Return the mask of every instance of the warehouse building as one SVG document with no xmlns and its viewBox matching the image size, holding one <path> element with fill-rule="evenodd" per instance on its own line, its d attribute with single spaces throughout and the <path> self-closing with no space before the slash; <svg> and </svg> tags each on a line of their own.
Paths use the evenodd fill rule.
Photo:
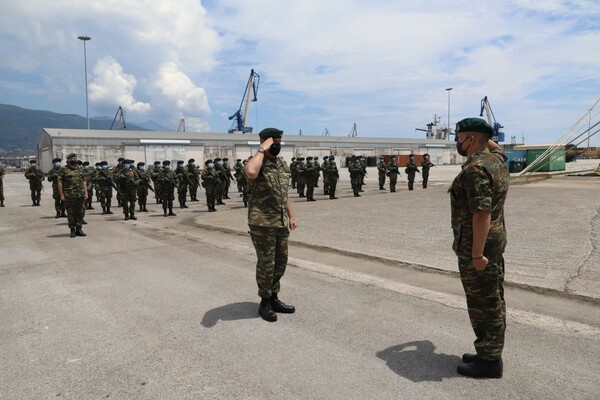
<svg viewBox="0 0 600 400">
<path fill-rule="evenodd" d="M 93 163 L 105 160 L 112 164 L 116 163 L 117 158 L 122 157 L 151 164 L 155 161 L 169 160 L 173 161 L 195 159 L 197 165 L 203 165 L 205 160 L 220 157 L 227 157 L 231 160 L 247 158 L 256 152 L 259 142 L 258 135 L 240 134 L 140 131 L 44 128 L 41 134 L 38 147 L 41 168 L 45 170 L 51 168 L 51 160 L 55 157 L 65 158 L 68 153 L 73 152 L 77 153 L 79 158 Z M 437 165 L 461 163 L 464 159 L 456 153 L 454 142 L 444 140 L 428 139 L 350 137 L 291 135 L 285 134 L 280 155 L 288 162 L 294 157 L 335 155 L 341 166 L 345 166 L 345 158 L 354 155 L 362 155 L 368 158 L 369 164 L 373 166 L 379 156 L 417 154 L 415 155 L 429 154 L 433 163 Z"/>
</svg>

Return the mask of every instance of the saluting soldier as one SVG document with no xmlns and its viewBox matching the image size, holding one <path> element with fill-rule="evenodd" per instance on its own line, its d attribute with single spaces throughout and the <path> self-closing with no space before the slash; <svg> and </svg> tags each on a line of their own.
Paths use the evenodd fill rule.
<svg viewBox="0 0 600 400">
<path fill-rule="evenodd" d="M 430 162 L 430 158 L 429 154 L 425 153 L 423 156 L 423 159 L 421 163 L 422 170 L 423 188 L 427 188 L 429 173 L 431 167 L 435 167 L 435 165 L 434 164 Z"/>
<path fill-rule="evenodd" d="M 400 175 L 399 168 L 396 162 L 396 156 L 391 156 L 390 159 L 389 163 L 387 165 L 387 176 L 389 177 L 390 181 L 390 190 L 391 194 L 396 192 L 396 188 L 397 180 Z"/>
<path fill-rule="evenodd" d="M 377 165 L 379 182 L 379 190 L 385 190 L 384 187 L 386 179 L 386 177 L 388 174 L 388 167 L 386 163 L 384 161 L 384 157 L 379 157 L 379 160 Z"/>
<path fill-rule="evenodd" d="M 170 216 L 177 216 L 173 211 L 173 204 L 175 196 L 175 190 L 177 183 L 175 172 L 171 170 L 170 161 L 165 159 L 163 162 L 163 167 L 160 171 L 158 178 L 158 182 L 161 187 L 162 197 L 162 204 L 164 215 L 165 217 Z"/>
<path fill-rule="evenodd" d="M 215 169 L 213 160 L 210 159 L 205 161 L 205 168 L 201 174 L 202 186 L 205 190 L 207 204 L 209 212 L 213 212 L 217 211 L 215 207 L 217 189 L 219 184 L 219 180 Z"/>
<path fill-rule="evenodd" d="M 58 189 L 58 178 L 61 167 L 62 158 L 55 158 L 52 160 L 53 166 L 47 174 L 47 179 L 52 185 L 53 193 L 53 197 L 55 204 L 56 218 L 66 217 L 65 209 L 64 204 L 60 197 L 60 193 Z"/>
<path fill-rule="evenodd" d="M 405 173 L 407 174 L 408 184 L 408 189 L 410 190 L 414 190 L 414 182 L 416 173 L 420 173 L 420 172 L 414 160 L 415 157 L 413 153 L 411 153 L 405 169 Z"/>
<path fill-rule="evenodd" d="M 507 242 L 504 215 L 504 206 L 509 186 L 510 177 L 506 162 L 506 157 L 498 145 L 491 140 L 494 130 L 486 121 L 480 118 L 465 118 L 456 124 L 456 141 L 458 154 L 468 157 L 449 190 L 451 201 L 451 223 L 454 235 L 453 249 L 458 258 L 459 270 L 466 297 L 469 316 L 476 338 L 474 343 L 477 354 L 463 354 L 463 363 L 456 368 L 459 374 L 471 377 L 484 378 L 501 378 L 503 373 L 502 356 L 506 324 L 504 294 L 503 285 L 505 268 L 503 254 Z"/>
<path fill-rule="evenodd" d="M 38 169 L 36 160 L 30 160 L 30 167 L 25 171 L 25 176 L 29 181 L 32 202 L 32 206 L 40 206 L 41 195 L 42 187 L 42 183 L 45 178 L 43 173 L 39 167 Z"/>
<path fill-rule="evenodd" d="M 259 149 L 253 157 L 247 164 L 244 171 L 249 181 L 250 201 L 248 209 L 248 223 L 253 244 L 257 253 L 256 276 L 258 294 L 261 298 L 258 313 L 266 321 L 273 322 L 277 320 L 277 313 L 295 313 L 295 307 L 284 303 L 277 297 L 280 290 L 280 282 L 285 272 L 288 259 L 288 241 L 290 230 L 294 230 L 297 226 L 295 217 L 288 194 L 290 171 L 284 160 L 280 156 L 282 131 L 274 128 L 266 128 L 259 133 L 260 141 Z"/>
<path fill-rule="evenodd" d="M 64 202 L 68 221 L 68 225 L 70 229 L 70 237 L 73 238 L 76 236 L 87 236 L 82 230 L 82 227 L 85 209 L 85 204 L 88 194 L 85 173 L 82 167 L 77 164 L 77 156 L 74 152 L 67 155 L 67 165 L 61 168 L 58 178 L 58 188 L 60 195 L 60 199 Z"/>
</svg>

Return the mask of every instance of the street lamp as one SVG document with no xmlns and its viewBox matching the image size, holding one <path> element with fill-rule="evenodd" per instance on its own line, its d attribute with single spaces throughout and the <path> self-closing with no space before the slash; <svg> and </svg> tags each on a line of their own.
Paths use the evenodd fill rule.
<svg viewBox="0 0 600 400">
<path fill-rule="evenodd" d="M 85 82 L 86 104 L 86 110 L 87 128 L 89 131 L 90 127 L 89 115 L 88 104 L 88 93 L 87 72 L 87 67 L 86 46 L 86 41 L 92 40 L 91 39 L 91 37 L 87 36 L 79 36 L 78 39 L 83 41 L 84 47 L 84 60 Z"/>
<path fill-rule="evenodd" d="M 448 122 L 447 124 L 448 134 L 450 134 L 450 91 L 454 88 L 448 88 L 444 89 L 448 92 Z"/>
</svg>

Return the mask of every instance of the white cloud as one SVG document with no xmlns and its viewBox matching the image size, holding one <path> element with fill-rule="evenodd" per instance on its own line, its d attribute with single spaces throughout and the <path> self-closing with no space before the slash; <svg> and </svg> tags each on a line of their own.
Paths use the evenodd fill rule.
<svg viewBox="0 0 600 400">
<path fill-rule="evenodd" d="M 109 55 L 96 63 L 93 71 L 94 77 L 93 81 L 89 85 L 89 94 L 90 102 L 100 109 L 115 109 L 119 106 L 123 107 L 126 111 L 144 113 L 151 110 L 150 104 L 134 100 L 133 93 L 134 89 L 137 83 L 135 77 L 124 72 L 120 64 Z"/>
<path fill-rule="evenodd" d="M 179 70 L 175 63 L 166 63 L 161 66 L 158 71 L 155 83 L 156 87 L 167 102 L 173 103 L 177 110 L 185 114 L 198 115 L 206 116 L 211 114 L 207 96 L 204 89 L 195 85 L 192 81 L 186 74 Z"/>
</svg>

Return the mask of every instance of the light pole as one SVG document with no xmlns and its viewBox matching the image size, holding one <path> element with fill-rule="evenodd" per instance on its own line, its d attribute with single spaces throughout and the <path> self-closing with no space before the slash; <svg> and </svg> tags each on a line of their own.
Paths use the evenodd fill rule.
<svg viewBox="0 0 600 400">
<path fill-rule="evenodd" d="M 588 144 L 587 142 L 588 151 L 589 153 L 590 143 L 590 139 L 591 121 L 591 113 L 593 109 L 589 109 L 588 118 Z"/>
<path fill-rule="evenodd" d="M 87 36 L 79 36 L 78 39 L 83 41 L 84 47 L 84 62 L 85 78 L 85 82 L 86 104 L 86 110 L 87 128 L 89 131 L 90 127 L 89 115 L 88 104 L 88 93 L 87 72 L 87 67 L 86 46 L 86 41 L 92 40 L 91 39 L 91 37 Z"/>
<path fill-rule="evenodd" d="M 450 133 L 450 90 L 451 92 L 452 88 L 447 88 L 445 89 L 448 93 L 448 124 L 447 122 L 448 136 Z"/>
</svg>

